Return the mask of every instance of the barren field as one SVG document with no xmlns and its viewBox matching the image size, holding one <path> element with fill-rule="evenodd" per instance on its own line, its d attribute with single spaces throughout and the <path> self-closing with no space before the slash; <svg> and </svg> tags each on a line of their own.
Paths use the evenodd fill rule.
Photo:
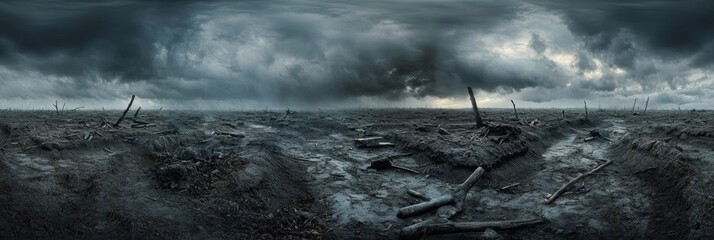
<svg viewBox="0 0 714 240">
<path fill-rule="evenodd" d="M 486 109 L 481 112 L 486 126 L 476 129 L 471 110 L 401 109 L 298 112 L 259 111 L 251 112 L 145 111 L 136 118 L 128 117 L 117 127 L 112 126 L 121 111 L 71 111 L 60 114 L 48 111 L 0 111 L 0 239 L 391 239 L 406 238 L 447 239 L 587 239 L 595 238 L 660 239 L 714 239 L 714 185 L 714 113 L 710 111 L 656 111 L 634 114 L 628 111 L 591 111 L 587 119 L 579 110 L 521 110 L 516 120 L 511 110 Z M 469 177 L 479 177 L 465 195 L 417 214 L 398 217 L 399 209 L 456 192 Z M 380 137 L 383 146 L 358 147 L 354 139 Z M 546 203 L 548 198 L 571 180 L 600 166 L 598 170 L 587 174 Z M 473 228 L 442 235 L 438 227 L 457 228 L 469 222 Z M 504 224 L 508 220 L 531 220 L 526 224 Z M 410 226 L 418 231 L 407 235 Z M 472 174 L 483 168 L 483 175 Z"/>
</svg>

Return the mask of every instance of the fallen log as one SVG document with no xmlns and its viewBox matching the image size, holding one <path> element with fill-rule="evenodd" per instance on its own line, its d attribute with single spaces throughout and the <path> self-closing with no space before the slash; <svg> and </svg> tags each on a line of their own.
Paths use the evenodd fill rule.
<svg viewBox="0 0 714 240">
<path fill-rule="evenodd" d="M 433 223 L 429 221 L 425 221 L 403 228 L 400 234 L 400 239 L 420 239 L 425 236 L 430 235 L 448 234 L 455 233 L 484 231 L 489 228 L 496 230 L 504 230 L 524 227 L 545 222 L 545 220 L 541 216 L 536 218 L 501 221 L 479 222 L 467 222 L 445 223 Z"/>
<path fill-rule="evenodd" d="M 397 214 L 398 217 L 403 218 L 407 217 L 421 214 L 435 210 L 442 206 L 449 204 L 454 204 L 454 198 L 453 194 L 446 194 L 439 197 L 431 199 L 431 200 L 423 202 L 402 208 L 401 208 Z"/>
<path fill-rule="evenodd" d="M 445 194 L 439 197 L 431 199 L 431 200 L 402 208 L 398 211 L 397 216 L 403 218 L 417 215 L 432 211 L 442 206 L 449 204 L 455 204 L 457 212 L 461 210 L 463 203 L 468 192 L 485 171 L 483 168 L 479 167 L 461 184 L 451 193 Z"/>
<path fill-rule="evenodd" d="M 117 121 L 118 122 L 114 123 L 114 127 L 119 127 L 119 125 L 126 115 L 127 113 L 130 109 L 133 102 L 135 98 L 135 94 L 134 96 L 133 94 L 129 104 L 128 105 L 126 109 L 121 116 Z"/>
<path fill-rule="evenodd" d="M 597 171 L 608 165 L 612 163 L 612 160 L 608 160 L 608 161 L 602 164 L 588 172 L 583 174 L 581 174 L 564 185 L 553 194 L 547 199 L 545 201 L 546 205 L 551 203 L 556 199 L 570 187 L 576 183 L 578 181 L 586 176 L 591 175 Z"/>
</svg>

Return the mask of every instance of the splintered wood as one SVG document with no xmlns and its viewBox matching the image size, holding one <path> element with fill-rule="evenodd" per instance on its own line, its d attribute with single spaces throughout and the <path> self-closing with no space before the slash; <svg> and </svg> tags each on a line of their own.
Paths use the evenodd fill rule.
<svg viewBox="0 0 714 240">
<path fill-rule="evenodd" d="M 354 141 L 358 148 L 380 147 L 391 147 L 395 146 L 395 144 L 390 142 L 384 142 L 384 138 L 382 137 L 369 137 L 367 138 L 360 138 L 354 139 Z"/>
<path fill-rule="evenodd" d="M 402 208 L 398 211 L 397 216 L 401 218 L 414 216 L 437 210 L 436 216 L 426 220 L 402 228 L 400 235 L 400 239 L 421 239 L 428 235 L 434 235 L 464 232 L 483 231 L 489 228 L 496 229 L 508 229 L 522 227 L 539 223 L 545 222 L 544 218 L 533 218 L 521 220 L 498 221 L 492 222 L 449 222 L 451 218 L 462 210 L 467 194 L 479 178 L 484 174 L 485 170 L 480 166 L 461 184 L 452 192 L 435 198 L 429 198 L 413 190 L 409 190 L 408 194 L 426 201 Z"/>
</svg>

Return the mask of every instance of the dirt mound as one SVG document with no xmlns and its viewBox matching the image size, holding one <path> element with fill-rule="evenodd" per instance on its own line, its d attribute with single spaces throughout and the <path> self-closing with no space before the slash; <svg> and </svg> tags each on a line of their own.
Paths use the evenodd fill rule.
<svg viewBox="0 0 714 240">
<path fill-rule="evenodd" d="M 611 157 L 618 160 L 624 167 L 650 185 L 655 186 L 658 190 L 658 195 L 652 197 L 655 201 L 655 208 L 668 210 L 655 212 L 653 225 L 649 227 L 648 232 L 653 236 L 660 234 L 672 236 L 687 236 L 694 239 L 713 238 L 714 226 L 711 221 L 712 217 L 711 211 L 713 206 L 711 196 L 706 196 L 713 190 L 706 176 L 700 175 L 701 169 L 696 169 L 693 164 L 696 160 L 692 159 L 689 155 L 683 152 L 681 147 L 662 140 L 648 138 L 631 134 L 622 139 L 613 149 Z M 666 131 L 671 134 L 677 131 Z"/>
</svg>

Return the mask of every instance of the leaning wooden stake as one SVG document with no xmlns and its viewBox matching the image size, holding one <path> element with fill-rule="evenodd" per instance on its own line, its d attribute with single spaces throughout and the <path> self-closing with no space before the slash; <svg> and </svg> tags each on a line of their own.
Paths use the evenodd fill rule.
<svg viewBox="0 0 714 240">
<path fill-rule="evenodd" d="M 518 228 L 545 222 L 545 219 L 539 217 L 535 218 L 516 220 L 482 222 L 465 222 L 447 223 L 425 224 L 420 224 L 418 223 L 404 228 L 400 234 L 400 239 L 419 239 L 427 235 L 432 235 L 456 233 L 467 232 L 473 232 L 484 231 L 489 228 L 496 230 L 502 230 Z"/>
<path fill-rule="evenodd" d="M 132 95 L 132 97 L 128 106 L 121 116 L 114 125 L 114 127 L 118 127 L 121 122 L 124 118 L 127 113 L 130 109 L 133 102 L 135 98 L 135 95 Z"/>
<path fill-rule="evenodd" d="M 584 102 L 585 114 L 585 118 L 588 119 L 588 117 L 587 104 L 585 100 Z"/>
<path fill-rule="evenodd" d="M 632 109 L 633 114 L 635 112 L 635 108 L 637 100 L 637 98 L 635 98 Z"/>
<path fill-rule="evenodd" d="M 576 183 L 578 181 L 586 176 L 590 175 L 601 169 L 606 166 L 613 162 L 611 161 L 613 160 L 608 160 L 608 161 L 604 163 L 592 170 L 586 173 L 578 175 L 577 177 L 573 179 L 569 182 L 564 185 L 548 198 L 545 202 L 546 204 L 550 204 L 551 203 L 556 199 L 570 187 Z"/>
<path fill-rule="evenodd" d="M 519 118 L 517 113 L 516 106 L 513 100 L 510 100 L 513 106 L 515 117 L 516 120 L 520 119 Z"/>
<path fill-rule="evenodd" d="M 402 208 L 401 208 L 397 214 L 398 217 L 403 218 L 421 214 L 437 209 L 442 206 L 449 204 L 456 204 L 456 209 L 458 212 L 461 208 L 468 192 L 485 171 L 483 168 L 479 167 L 460 185 L 455 189 L 453 193 L 448 193 L 436 198 L 432 198 L 431 200 L 420 203 Z"/>
<path fill-rule="evenodd" d="M 138 118 L 139 113 L 141 109 L 141 107 L 139 107 L 136 111 L 133 117 L 134 119 Z"/>
<path fill-rule="evenodd" d="M 647 107 L 648 107 L 649 97 L 648 97 L 646 101 L 646 105 L 644 109 L 643 114 L 646 113 Z"/>
<path fill-rule="evenodd" d="M 483 122 L 478 109 L 473 92 L 471 87 L 467 87 L 473 109 L 474 111 L 476 123 L 476 128 L 479 128 L 483 126 Z"/>
</svg>

